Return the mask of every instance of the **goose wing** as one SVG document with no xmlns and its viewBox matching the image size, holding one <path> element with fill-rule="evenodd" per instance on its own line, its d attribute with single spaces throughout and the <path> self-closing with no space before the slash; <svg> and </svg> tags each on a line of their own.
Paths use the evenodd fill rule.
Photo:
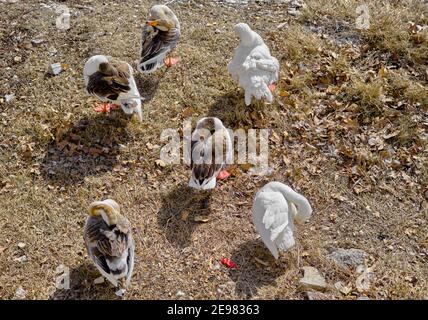
<svg viewBox="0 0 428 320">
<path fill-rule="evenodd" d="M 278 250 L 282 251 L 291 248 L 294 244 L 293 231 L 294 227 L 292 219 L 289 214 L 289 208 L 287 202 L 280 192 L 270 192 L 262 189 L 255 197 L 253 205 L 253 221 L 264 243 L 268 248 L 274 257 L 278 260 Z"/>
<path fill-rule="evenodd" d="M 109 57 L 109 63 L 111 67 L 103 71 L 99 70 L 96 72 L 88 76 L 88 82 L 86 88 L 89 94 L 95 95 L 101 98 L 106 98 L 110 100 L 116 100 L 121 93 L 125 93 L 131 90 L 129 79 L 131 75 L 130 73 L 129 66 L 126 62 L 123 62 Z"/>
<path fill-rule="evenodd" d="M 145 72 L 151 72 L 155 70 L 158 66 L 163 64 L 163 60 L 169 52 L 175 48 L 177 44 L 180 37 L 180 30 L 176 28 L 172 29 L 169 31 L 162 31 L 154 28 L 146 24 L 143 29 L 142 36 L 141 56 L 139 64 L 140 71 Z"/>
<path fill-rule="evenodd" d="M 99 270 L 113 285 L 117 286 L 117 279 L 119 275 L 124 275 L 129 276 L 130 266 L 131 262 L 133 263 L 133 248 L 134 246 L 132 237 L 130 232 L 123 232 L 114 227 L 113 231 L 104 221 L 101 217 L 89 217 L 85 226 L 84 237 L 85 242 L 89 255 L 92 259 Z"/>
</svg>

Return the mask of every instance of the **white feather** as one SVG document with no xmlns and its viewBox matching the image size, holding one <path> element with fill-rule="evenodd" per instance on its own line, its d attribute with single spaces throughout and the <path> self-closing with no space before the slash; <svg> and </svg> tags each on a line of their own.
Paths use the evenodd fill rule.
<svg viewBox="0 0 428 320">
<path fill-rule="evenodd" d="M 252 211 L 254 224 L 264 243 L 276 259 L 278 259 L 279 251 L 286 251 L 295 245 L 294 235 L 294 219 L 298 222 L 303 222 L 309 219 L 312 213 L 312 209 L 307 199 L 293 190 L 289 187 L 279 182 L 270 182 L 263 187 L 256 195 L 254 199 Z"/>
</svg>

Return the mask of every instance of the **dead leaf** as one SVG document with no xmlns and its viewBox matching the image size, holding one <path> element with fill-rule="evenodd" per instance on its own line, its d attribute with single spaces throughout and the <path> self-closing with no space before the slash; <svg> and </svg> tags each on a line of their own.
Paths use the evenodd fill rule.
<svg viewBox="0 0 428 320">
<path fill-rule="evenodd" d="M 185 118 L 190 117 L 194 112 L 195 114 L 195 109 L 192 107 L 189 107 L 185 108 L 182 112 L 182 116 Z"/>
<path fill-rule="evenodd" d="M 242 164 L 241 166 L 242 170 L 244 170 L 246 172 L 252 168 L 253 166 L 253 164 L 247 163 L 246 164 Z"/>
<path fill-rule="evenodd" d="M 382 65 L 378 72 L 378 76 L 381 78 L 385 78 L 387 73 L 387 69 L 383 66 Z"/>
<path fill-rule="evenodd" d="M 190 213 L 188 210 L 183 210 L 180 214 L 180 219 L 183 221 L 187 221 L 188 219 L 188 217 Z"/>
</svg>

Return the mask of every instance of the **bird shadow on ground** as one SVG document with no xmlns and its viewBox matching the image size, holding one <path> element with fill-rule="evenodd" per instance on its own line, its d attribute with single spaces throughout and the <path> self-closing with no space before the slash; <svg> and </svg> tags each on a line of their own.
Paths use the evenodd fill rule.
<svg viewBox="0 0 428 320">
<path fill-rule="evenodd" d="M 87 300 L 100 299 L 105 300 L 118 299 L 115 293 L 116 289 L 106 280 L 101 284 L 94 284 L 93 281 L 100 276 L 98 271 L 90 262 L 85 262 L 70 271 L 69 276 L 69 289 L 57 289 L 49 298 L 49 300 Z"/>
<path fill-rule="evenodd" d="M 158 213 L 158 223 L 160 227 L 164 229 L 167 240 L 172 244 L 180 248 L 188 247 L 192 241 L 192 233 L 197 227 L 198 223 L 194 221 L 195 216 L 199 215 L 204 216 L 210 215 L 211 211 L 210 207 L 211 201 L 211 192 L 207 191 L 201 191 L 195 190 L 187 186 L 187 184 L 179 184 L 172 189 L 162 200 L 162 206 Z"/>
<path fill-rule="evenodd" d="M 80 119 L 77 123 L 63 123 L 56 128 L 55 139 L 48 147 L 42 165 L 42 169 L 43 177 L 50 182 L 55 184 L 68 185 L 76 184 L 84 180 L 85 176 L 95 175 L 112 170 L 117 162 L 117 157 L 120 153 L 120 146 L 128 141 L 128 135 L 126 127 L 131 118 L 120 110 L 116 110 L 109 114 L 97 114 L 89 118 Z"/>
<path fill-rule="evenodd" d="M 209 107 L 208 116 L 217 117 L 224 123 L 225 127 L 232 129 L 243 128 L 264 128 L 266 124 L 262 119 L 267 118 L 265 114 L 268 108 L 265 108 L 263 102 L 254 101 L 250 106 L 246 106 L 244 100 L 244 91 L 240 89 L 236 89 L 228 92 L 221 96 Z"/>
<path fill-rule="evenodd" d="M 258 240 L 251 240 L 243 243 L 232 253 L 231 260 L 237 264 L 238 268 L 229 270 L 229 277 L 236 283 L 235 291 L 238 296 L 248 299 L 256 295 L 260 287 L 267 285 L 275 285 L 276 279 L 284 273 L 286 269 L 285 263 L 275 260 L 270 253 L 261 240 L 257 239 Z M 256 257 L 261 262 L 257 262 Z"/>
</svg>

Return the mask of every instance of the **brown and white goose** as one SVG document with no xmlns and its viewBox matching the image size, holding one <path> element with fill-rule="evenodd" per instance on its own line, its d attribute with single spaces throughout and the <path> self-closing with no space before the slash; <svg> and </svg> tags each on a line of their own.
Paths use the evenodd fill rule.
<svg viewBox="0 0 428 320">
<path fill-rule="evenodd" d="M 84 241 L 89 255 L 100 273 L 117 288 L 119 282 L 122 282 L 122 290 L 128 286 L 130 282 L 134 265 L 134 256 L 135 246 L 131 231 L 131 224 L 124 216 L 120 214 L 120 208 L 117 202 L 111 199 L 101 201 L 97 201 L 90 204 L 89 209 L 89 216 L 86 221 L 84 229 Z"/>
<path fill-rule="evenodd" d="M 126 114 L 136 113 L 140 121 L 143 121 L 141 98 L 133 76 L 133 68 L 126 62 L 115 59 L 109 56 L 101 55 L 95 55 L 86 61 L 84 68 L 84 74 L 85 88 L 87 93 L 92 95 L 104 102 L 110 102 L 103 107 L 107 111 L 115 107 L 114 103 L 118 103 L 122 109 Z"/>
<path fill-rule="evenodd" d="M 164 5 L 153 5 L 150 10 L 148 18 L 142 32 L 142 37 L 141 56 L 138 65 L 138 70 L 143 73 L 152 73 L 165 64 L 168 67 L 170 67 L 178 62 L 178 58 L 166 57 L 176 46 L 180 37 L 180 24 L 177 17 L 170 8 Z"/>
<path fill-rule="evenodd" d="M 205 190 L 215 188 L 217 179 L 226 179 L 230 174 L 224 169 L 233 161 L 233 149 L 230 135 L 220 119 L 213 117 L 206 117 L 199 120 L 192 135 L 191 148 L 191 161 L 192 175 L 189 182 L 189 186 L 193 188 Z"/>
</svg>

